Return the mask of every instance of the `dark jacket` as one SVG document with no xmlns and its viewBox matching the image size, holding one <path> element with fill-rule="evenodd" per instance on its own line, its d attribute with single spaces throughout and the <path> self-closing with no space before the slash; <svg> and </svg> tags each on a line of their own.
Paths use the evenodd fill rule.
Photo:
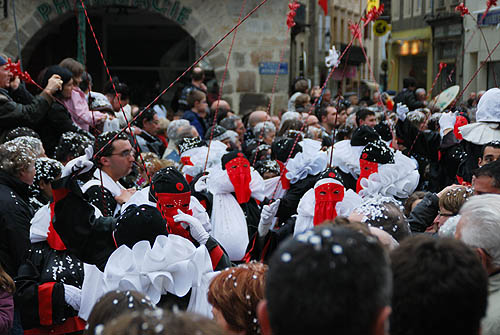
<svg viewBox="0 0 500 335">
<path fill-rule="evenodd" d="M 12 99 L 7 90 L 0 88 L 0 128 L 2 131 L 6 131 L 16 127 L 23 126 L 33 127 L 43 119 L 45 118 L 49 110 L 53 100 L 49 95 L 43 92 L 40 95 L 33 98 L 31 103 L 24 105 L 16 102 Z"/>
<path fill-rule="evenodd" d="M 424 102 L 416 100 L 415 92 L 407 89 L 404 89 L 398 93 L 394 99 L 394 103 L 396 104 L 398 103 L 402 103 L 406 105 L 410 111 L 420 108 L 426 107 L 425 106 Z"/>
<path fill-rule="evenodd" d="M 9 175 L 3 171 L 0 171 L 0 261 L 5 270 L 11 277 L 15 277 L 20 264 L 24 262 L 26 253 L 30 246 L 29 234 L 30 226 L 30 222 L 34 214 L 34 210 L 29 203 L 29 186 L 17 178 Z"/>
<path fill-rule="evenodd" d="M 189 121 L 191 125 L 195 127 L 201 138 L 202 139 L 203 139 L 207 129 L 205 122 L 199 115 L 191 110 L 188 110 L 184 112 L 183 119 L 185 119 Z"/>
<path fill-rule="evenodd" d="M 429 192 L 424 196 L 421 202 L 417 205 L 411 213 L 408 219 L 411 231 L 414 232 L 424 232 L 433 222 L 438 213 L 439 209 L 439 199 L 436 194 Z"/>
<path fill-rule="evenodd" d="M 293 184 L 291 184 L 290 188 L 285 195 L 281 200 L 276 216 L 278 217 L 280 222 L 286 222 L 292 215 L 297 214 L 297 208 L 300 201 L 302 197 L 309 189 L 313 188 L 315 184 L 319 177 L 319 175 L 308 175 L 305 179 L 300 180 Z"/>
<path fill-rule="evenodd" d="M 15 300 L 16 306 L 19 306 L 23 330 L 29 330 L 31 334 L 42 333 L 50 333 L 57 334 L 74 332 L 83 330 L 85 323 L 77 317 L 78 312 L 65 302 L 65 284 L 81 288 L 83 281 L 83 264 L 67 250 L 53 250 L 46 241 L 33 243 L 28 253 L 26 262 L 20 266 L 18 274 L 15 280 L 16 284 Z"/>
<path fill-rule="evenodd" d="M 151 135 L 144 131 L 142 131 L 140 135 L 136 135 L 137 142 L 139 146 L 142 153 L 153 152 L 161 158 L 166 148 L 162 141 L 157 137 Z"/>
<path fill-rule="evenodd" d="M 14 315 L 14 304 L 12 295 L 9 293 L 0 289 L 0 335 L 4 335 L 8 334 L 9 329 L 12 327 Z"/>
<path fill-rule="evenodd" d="M 73 123 L 70 115 L 66 108 L 60 102 L 54 102 L 51 107 L 47 117 L 37 124 L 35 129 L 40 136 L 46 152 L 49 157 L 53 156 L 56 147 L 62 134 L 69 131 L 75 132 L 79 132 L 79 128 Z"/>
</svg>

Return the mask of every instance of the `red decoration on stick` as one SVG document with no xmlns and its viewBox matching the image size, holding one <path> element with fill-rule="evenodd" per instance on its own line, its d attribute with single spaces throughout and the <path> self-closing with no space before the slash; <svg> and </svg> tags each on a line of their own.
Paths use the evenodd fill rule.
<svg viewBox="0 0 500 335">
<path fill-rule="evenodd" d="M 481 18 L 479 22 L 480 23 L 482 23 L 488 12 L 489 12 L 490 8 L 497 5 L 497 0 L 488 0 L 487 3 L 486 9 Z"/>
<path fill-rule="evenodd" d="M 9 57 L 7 64 L 7 69 L 14 77 L 18 77 L 23 81 L 27 83 L 34 84 L 35 84 L 28 72 L 26 71 L 23 72 L 21 69 L 20 61 L 16 62 L 18 63 L 13 63 L 11 59 Z"/>
<path fill-rule="evenodd" d="M 378 7 L 374 7 L 369 11 L 367 12 L 366 16 L 362 18 L 363 22 L 364 22 L 364 27 L 370 22 L 374 21 L 383 14 L 384 10 L 384 4 L 382 4 L 377 8 Z"/>
<path fill-rule="evenodd" d="M 360 44 L 362 44 L 361 35 L 361 31 L 360 27 L 358 23 L 354 23 L 350 22 L 349 25 L 349 29 L 351 32 L 354 38 L 359 40 L 360 42 Z"/>
<path fill-rule="evenodd" d="M 470 14 L 470 13 L 468 9 L 465 5 L 464 3 L 460 3 L 459 5 L 455 7 L 455 11 L 460 12 L 461 16 L 464 17 L 466 15 Z"/>
<path fill-rule="evenodd" d="M 288 6 L 290 10 L 287 16 L 287 23 L 288 29 L 290 29 L 294 26 L 296 25 L 294 19 L 296 15 L 296 11 L 300 6 L 300 4 L 295 1 L 294 2 L 289 4 Z"/>
<path fill-rule="evenodd" d="M 328 15 L 328 0 L 319 0 L 318 3 L 319 5 L 323 10 L 325 16 Z"/>
</svg>

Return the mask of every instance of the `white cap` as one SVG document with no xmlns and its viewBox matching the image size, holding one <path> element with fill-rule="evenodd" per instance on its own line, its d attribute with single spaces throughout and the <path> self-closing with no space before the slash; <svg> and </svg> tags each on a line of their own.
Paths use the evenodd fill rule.
<svg viewBox="0 0 500 335">
<path fill-rule="evenodd" d="M 477 122 L 500 122 L 500 88 L 492 88 L 485 92 L 479 101 L 477 110 L 476 117 Z"/>
</svg>

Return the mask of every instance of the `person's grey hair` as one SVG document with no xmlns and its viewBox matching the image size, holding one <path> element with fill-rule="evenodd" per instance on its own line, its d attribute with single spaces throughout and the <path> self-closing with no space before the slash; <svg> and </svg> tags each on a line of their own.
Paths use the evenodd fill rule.
<svg viewBox="0 0 500 335">
<path fill-rule="evenodd" d="M 237 121 L 242 119 L 238 116 L 234 115 L 224 118 L 220 123 L 220 127 L 221 126 L 228 130 L 234 130 L 236 129 Z"/>
<path fill-rule="evenodd" d="M 35 152 L 33 151 L 31 147 L 19 141 L 10 141 L 0 145 L 0 169 L 6 173 L 12 176 L 18 177 L 21 172 L 26 171 L 31 167 L 29 166 L 34 166 L 37 157 Z"/>
<path fill-rule="evenodd" d="M 193 137 L 192 134 L 191 126 L 188 120 L 180 119 L 182 120 L 175 120 L 170 123 L 167 129 L 167 134 L 168 138 L 176 144 L 182 139 L 186 137 Z"/>
<path fill-rule="evenodd" d="M 290 120 L 300 120 L 301 118 L 301 117 L 300 113 L 292 111 L 288 111 L 282 115 L 280 126 L 281 128 L 285 121 Z"/>
<path fill-rule="evenodd" d="M 40 139 L 30 136 L 19 136 L 21 137 L 17 137 L 10 141 L 8 142 L 13 142 L 22 144 L 31 148 L 31 151 L 35 153 L 37 157 L 41 157 L 44 152 L 43 144 L 42 143 Z"/>
<path fill-rule="evenodd" d="M 439 237 L 445 237 L 454 238 L 457 226 L 459 221 L 460 221 L 461 215 L 456 215 L 449 218 L 446 221 L 439 229 L 438 234 Z"/>
<path fill-rule="evenodd" d="M 261 122 L 254 126 L 253 130 L 253 134 L 257 136 L 261 136 L 266 137 L 269 133 L 276 132 L 276 128 L 274 124 L 270 121 L 264 121 L 266 122 Z"/>
<path fill-rule="evenodd" d="M 314 127 L 307 127 L 305 138 L 314 139 L 322 139 L 324 131 L 320 128 Z"/>
<path fill-rule="evenodd" d="M 417 88 L 419 89 L 415 89 L 417 90 L 415 91 L 417 95 L 420 94 L 424 94 L 424 95 L 426 94 L 426 90 L 423 88 Z"/>
<path fill-rule="evenodd" d="M 471 247 L 484 249 L 488 255 L 492 257 L 492 263 L 496 266 L 500 266 L 500 195 L 496 194 L 485 194 L 471 197 L 462 207 L 460 211 L 462 227 L 461 236 L 462 241 Z"/>
<path fill-rule="evenodd" d="M 239 134 L 232 130 L 227 130 L 225 134 L 227 134 L 227 136 L 232 144 L 236 145 L 237 142 L 239 138 Z"/>
</svg>

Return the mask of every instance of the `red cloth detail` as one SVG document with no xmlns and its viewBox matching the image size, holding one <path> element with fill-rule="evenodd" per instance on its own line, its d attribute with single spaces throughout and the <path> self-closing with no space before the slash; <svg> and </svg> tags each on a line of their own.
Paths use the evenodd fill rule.
<svg viewBox="0 0 500 335">
<path fill-rule="evenodd" d="M 251 261 L 251 253 L 253 252 L 257 238 L 258 238 L 258 234 L 255 234 L 251 242 L 251 246 L 249 250 L 242 259 L 243 262 L 248 263 Z"/>
<path fill-rule="evenodd" d="M 378 163 L 369 161 L 362 159 L 360 159 L 360 171 L 361 169 L 360 175 L 357 181 L 356 192 L 359 193 L 362 189 L 362 187 L 360 183 L 363 178 L 367 178 L 372 174 L 376 172 L 378 172 Z"/>
<path fill-rule="evenodd" d="M 43 326 L 52 326 L 52 296 L 53 288 L 56 283 L 54 282 L 50 282 L 39 285 L 38 290 L 38 309 L 40 324 Z"/>
<path fill-rule="evenodd" d="M 442 155 L 441 151 L 438 151 L 438 161 L 440 161 L 442 157 Z"/>
<path fill-rule="evenodd" d="M 239 204 L 247 203 L 250 199 L 251 195 L 250 184 L 251 178 L 250 163 L 246 158 L 242 157 L 236 157 L 225 164 L 225 168 L 231 182 L 234 187 L 236 198 Z"/>
<path fill-rule="evenodd" d="M 328 15 L 328 0 L 319 0 L 318 3 L 319 5 L 323 10 L 325 16 Z"/>
<path fill-rule="evenodd" d="M 161 140 L 165 147 L 169 146 L 168 145 L 168 141 L 165 135 L 157 135 L 157 137 Z"/>
<path fill-rule="evenodd" d="M 185 192 L 183 193 L 156 193 L 157 197 L 157 207 L 160 212 L 162 216 L 167 222 L 167 230 L 169 234 L 174 234 L 179 235 L 193 241 L 190 234 L 187 230 L 183 228 L 180 222 L 175 222 L 173 217 L 178 214 L 178 210 L 180 210 L 186 214 L 192 215 L 192 211 L 189 209 L 190 203 L 191 192 Z"/>
<path fill-rule="evenodd" d="M 66 197 L 70 192 L 69 190 L 64 188 L 59 188 L 61 189 L 53 189 L 52 191 L 53 195 L 54 203 L 56 203 Z"/>
<path fill-rule="evenodd" d="M 186 181 L 189 183 L 187 184 L 191 184 L 191 183 L 194 179 L 195 178 L 187 174 L 185 175 Z"/>
<path fill-rule="evenodd" d="M 50 220 L 49 229 L 47 237 L 47 242 L 52 249 L 60 251 L 65 250 L 66 250 L 66 248 L 60 237 L 53 227 L 53 223 L 55 212 L 54 210 L 55 204 L 53 201 L 50 205 L 50 212 L 51 216 Z"/>
<path fill-rule="evenodd" d="M 282 187 L 282 189 L 286 190 L 290 189 L 290 180 L 286 177 L 286 173 L 288 172 L 285 166 L 281 161 L 277 160 L 277 162 L 280 168 L 280 172 L 281 176 L 280 179 Z"/>
<path fill-rule="evenodd" d="M 467 119 L 463 116 L 457 116 L 453 132 L 454 132 L 455 137 L 459 140 L 462 140 L 463 138 L 463 137 L 460 132 L 459 129 L 461 127 L 468 124 L 468 123 Z"/>
<path fill-rule="evenodd" d="M 328 183 L 315 187 L 315 203 L 314 222 L 314 226 L 320 225 L 324 222 L 329 220 L 333 220 L 337 215 L 336 208 L 336 204 L 344 199 L 344 188 L 342 185 L 334 183 Z"/>
<path fill-rule="evenodd" d="M 207 204 L 206 200 L 202 200 L 200 201 L 199 201 L 202 206 L 206 209 L 207 209 Z"/>
<path fill-rule="evenodd" d="M 266 256 L 271 243 L 271 239 L 269 238 L 266 243 L 262 251 L 261 256 L 261 262 L 264 262 L 265 256 Z"/>
<path fill-rule="evenodd" d="M 191 166 L 195 166 L 194 165 L 191 160 L 189 156 L 183 156 L 185 157 L 181 157 L 181 161 L 183 165 Z"/>
<path fill-rule="evenodd" d="M 217 266 L 224 253 L 219 245 L 218 245 L 210 251 L 210 257 L 212 262 L 213 270 L 214 268 L 214 271 Z"/>
<path fill-rule="evenodd" d="M 56 325 L 49 327 L 45 327 L 35 328 L 27 330 L 24 330 L 24 335 L 55 335 L 71 333 L 78 332 L 84 330 L 87 322 L 76 316 L 67 319 L 64 323 L 60 325 Z"/>
</svg>

